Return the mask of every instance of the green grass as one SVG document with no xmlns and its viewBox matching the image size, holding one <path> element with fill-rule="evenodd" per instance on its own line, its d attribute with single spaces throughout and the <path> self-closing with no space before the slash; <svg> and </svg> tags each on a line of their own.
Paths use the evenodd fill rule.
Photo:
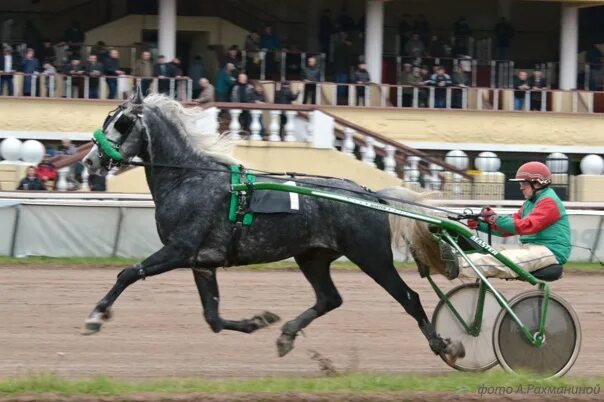
<svg viewBox="0 0 604 402">
<path fill-rule="evenodd" d="M 0 395 L 14 395 L 28 393 L 49 393 L 69 395 L 112 395 L 130 393 L 226 393 L 243 392 L 247 393 L 268 392 L 274 393 L 291 392 L 317 393 L 324 392 L 383 392 L 420 391 L 474 393 L 482 386 L 512 387 L 516 390 L 520 385 L 525 389 L 529 386 L 594 386 L 603 382 L 604 376 L 589 378 L 570 377 L 553 380 L 534 380 L 526 376 L 515 377 L 501 371 L 483 374 L 470 374 L 454 372 L 448 375 L 431 376 L 427 375 L 380 375 L 359 373 L 316 378 L 272 377 L 268 378 L 244 380 L 239 379 L 211 380 L 196 378 L 155 380 L 146 382 L 128 382 L 105 377 L 76 380 L 65 379 L 49 374 L 45 374 L 19 378 L 0 380 Z"/>
<path fill-rule="evenodd" d="M 124 267 L 141 261 L 141 259 L 119 258 L 80 258 L 76 257 L 72 258 L 62 257 L 58 258 L 48 257 L 31 257 L 21 258 L 0 256 L 0 267 L 4 265 L 8 266 L 17 265 L 37 266 L 42 267 L 51 265 L 54 266 L 59 265 L 69 267 Z M 249 265 L 241 268 L 249 270 L 266 270 L 275 269 L 279 270 L 298 269 L 294 261 L 281 261 L 280 262 Z M 565 271 L 582 271 L 599 272 L 604 273 L 604 267 L 598 263 L 582 262 L 572 262 L 565 264 Z M 333 268 L 340 270 L 359 270 L 352 262 L 337 261 L 332 264 Z M 402 262 L 395 262 L 396 269 L 403 270 L 416 269 L 415 264 Z"/>
</svg>

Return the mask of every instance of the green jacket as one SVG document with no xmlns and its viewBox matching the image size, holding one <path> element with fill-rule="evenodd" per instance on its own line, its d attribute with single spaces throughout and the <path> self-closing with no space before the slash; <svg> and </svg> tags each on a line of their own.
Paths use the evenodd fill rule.
<svg viewBox="0 0 604 402">
<path fill-rule="evenodd" d="M 560 264 L 565 264 L 571 253 L 570 226 L 564 206 L 554 190 L 549 187 L 538 193 L 532 200 L 527 200 L 517 212 L 511 215 L 497 217 L 493 231 L 494 235 L 503 236 L 520 235 L 520 243 L 525 244 L 536 244 L 546 246 L 554 255 Z M 483 232 L 487 231 L 487 225 L 482 223 L 478 228 Z"/>
</svg>

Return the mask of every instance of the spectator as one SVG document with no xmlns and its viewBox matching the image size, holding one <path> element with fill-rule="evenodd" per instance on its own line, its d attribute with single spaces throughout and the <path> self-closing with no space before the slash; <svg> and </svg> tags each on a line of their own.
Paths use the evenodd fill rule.
<svg viewBox="0 0 604 402">
<path fill-rule="evenodd" d="M 201 78 L 199 81 L 200 91 L 196 99 L 197 103 L 202 104 L 212 102 L 214 102 L 215 98 L 215 90 L 213 85 L 205 78 Z"/>
<path fill-rule="evenodd" d="M 530 87 L 531 91 L 530 99 L 531 101 L 530 109 L 534 111 L 540 111 L 542 107 L 542 98 L 543 90 L 547 89 L 547 85 L 546 80 L 541 71 L 535 70 L 532 75 L 529 79 L 527 85 Z"/>
<path fill-rule="evenodd" d="M 158 78 L 158 92 L 164 94 L 169 94 L 170 90 L 170 85 L 169 78 L 174 77 L 174 72 L 173 72 L 170 64 L 166 63 L 165 56 L 159 54 L 157 63 L 154 67 L 153 75 Z"/>
<path fill-rule="evenodd" d="M 365 95 L 366 90 L 366 86 L 370 81 L 370 76 L 365 63 L 359 63 L 358 68 L 353 74 L 353 78 L 352 81 L 356 83 L 356 105 L 359 106 L 366 106 Z"/>
<path fill-rule="evenodd" d="M 415 59 L 421 59 L 426 54 L 426 49 L 424 43 L 420 38 L 419 32 L 413 32 L 411 39 L 407 41 L 404 50 L 404 55 L 410 58 Z"/>
<path fill-rule="evenodd" d="M 201 90 L 200 81 L 204 74 L 203 67 L 200 56 L 196 55 L 193 60 L 193 64 L 189 67 L 189 74 L 188 74 L 192 81 L 192 99 L 196 99 L 200 96 Z"/>
<path fill-rule="evenodd" d="M 71 80 L 64 80 L 65 88 L 63 96 L 71 98 L 75 93 L 77 98 L 78 96 L 79 90 L 81 82 L 81 78 L 84 71 L 83 67 L 82 67 L 78 58 L 73 58 L 70 63 L 63 65 L 63 74 L 67 75 Z"/>
<path fill-rule="evenodd" d="M 151 77 L 154 75 L 153 66 L 151 59 L 151 53 L 146 50 L 141 53 L 141 58 L 136 61 L 134 69 L 134 75 L 141 78 L 140 84 L 142 93 L 146 96 L 148 94 L 152 81 Z"/>
<path fill-rule="evenodd" d="M 36 170 L 37 177 L 39 178 L 46 188 L 48 188 L 49 184 L 48 182 L 55 182 L 57 178 L 57 171 L 54 165 L 50 161 L 50 155 L 45 155 L 44 159 L 38 165 Z"/>
<path fill-rule="evenodd" d="M 252 81 L 252 83 L 255 93 L 255 98 L 254 102 L 257 103 L 266 103 L 266 96 L 265 92 L 264 87 L 258 80 Z"/>
<path fill-rule="evenodd" d="M 42 53 L 41 52 L 42 58 L 42 64 L 49 63 L 54 65 L 56 61 L 56 55 L 55 50 L 50 40 L 50 39 L 45 38 L 43 42 Z"/>
<path fill-rule="evenodd" d="M 510 54 L 509 48 L 510 50 L 511 41 L 515 34 L 514 28 L 510 23 L 505 17 L 501 17 L 499 21 L 494 28 L 494 33 L 496 40 L 496 46 L 498 50 L 498 56 L 499 60 L 509 60 Z"/>
<path fill-rule="evenodd" d="M 47 189 L 43 182 L 37 176 L 36 168 L 33 166 L 28 166 L 26 176 L 21 180 L 16 190 L 25 190 L 29 191 L 36 190 L 47 190 Z"/>
<path fill-rule="evenodd" d="M 590 66 L 589 75 L 589 90 L 593 91 L 597 91 L 601 89 L 602 85 L 602 61 L 603 55 L 599 48 L 594 44 L 592 44 L 589 49 L 586 53 L 586 63 Z"/>
<path fill-rule="evenodd" d="M 169 63 L 174 77 L 175 78 L 174 85 L 174 91 L 175 89 L 174 95 L 176 98 L 181 100 L 186 99 L 186 81 L 180 79 L 185 76 L 181 61 L 179 57 L 174 57 L 172 61 Z"/>
<path fill-rule="evenodd" d="M 221 64 L 223 66 L 229 63 L 233 64 L 235 66 L 235 70 L 233 70 L 232 74 L 234 78 L 238 77 L 239 73 L 242 72 L 242 59 L 241 54 L 237 45 L 232 45 L 228 50 L 226 55 L 225 55 Z"/>
<path fill-rule="evenodd" d="M 255 103 L 258 99 L 256 89 L 252 84 L 248 82 L 248 78 L 246 74 L 243 73 L 239 74 L 236 82 L 231 91 L 231 101 L 235 103 Z M 239 117 L 240 123 L 243 130 L 249 132 L 250 129 L 251 117 L 249 110 L 243 110 Z"/>
<path fill-rule="evenodd" d="M 67 155 L 74 155 L 78 152 L 74 144 L 72 144 L 71 140 L 67 138 L 64 138 L 61 143 L 57 148 L 57 152 L 58 154 Z"/>
<path fill-rule="evenodd" d="M 97 61 L 97 56 L 91 53 L 88 57 L 88 61 L 84 69 L 85 74 L 89 77 L 89 99 L 99 99 L 99 78 L 103 72 L 103 65 Z"/>
<path fill-rule="evenodd" d="M 337 84 L 347 84 L 349 81 L 350 73 L 352 62 L 352 44 L 348 39 L 348 35 L 344 32 L 340 32 L 340 40 L 335 44 L 334 53 L 334 64 L 335 80 Z M 347 85 L 337 85 L 337 104 L 347 104 L 347 97 L 348 89 Z"/>
<path fill-rule="evenodd" d="M 219 71 L 216 77 L 215 84 L 216 101 L 221 102 L 230 102 L 231 91 L 236 80 L 232 76 L 232 72 L 235 68 L 234 64 L 228 63 Z"/>
<path fill-rule="evenodd" d="M 124 71 L 119 69 L 119 53 L 117 49 L 111 49 L 109 52 L 109 56 L 107 57 L 103 66 L 105 75 L 107 76 L 106 80 L 109 90 L 108 99 L 115 99 L 117 94 L 117 76 L 124 75 Z"/>
<path fill-rule="evenodd" d="M 450 76 L 445 72 L 445 68 L 441 66 L 437 66 L 435 69 L 436 71 L 430 78 L 426 83 L 429 85 L 436 87 L 435 91 L 434 108 L 446 108 L 446 87 L 452 85 L 452 81 Z"/>
<path fill-rule="evenodd" d="M 56 88 L 56 77 L 57 71 L 55 67 L 49 62 L 45 62 L 43 65 L 43 69 L 42 74 L 46 77 L 45 83 L 46 93 L 48 97 L 54 97 L 54 93 Z M 50 84 L 50 79 L 55 79 L 52 87 Z"/>
<path fill-rule="evenodd" d="M 280 89 L 276 92 L 275 99 L 275 104 L 282 104 L 289 105 L 293 103 L 299 96 L 300 92 L 294 93 L 291 88 L 290 81 L 282 81 L 280 85 Z"/>
<path fill-rule="evenodd" d="M 321 72 L 317 66 L 317 62 L 315 57 L 309 57 L 307 61 L 307 65 L 302 71 L 302 77 L 305 83 L 304 88 L 304 104 L 310 103 L 311 104 L 315 104 L 316 96 L 316 83 L 321 81 Z"/>
<path fill-rule="evenodd" d="M 258 52 L 260 49 L 260 36 L 256 30 L 252 30 L 254 31 L 250 31 L 248 35 L 246 36 L 244 48 L 246 52 L 250 53 Z"/>
<path fill-rule="evenodd" d="M 412 26 L 411 17 L 409 14 L 403 13 L 398 24 L 399 46 L 399 54 L 404 55 L 406 54 L 406 42 L 410 39 L 412 30 Z"/>
<path fill-rule="evenodd" d="M 74 57 L 79 57 L 81 53 L 81 48 L 85 41 L 85 34 L 81 29 L 78 21 L 73 20 L 71 26 L 65 31 L 64 36 L 64 41 L 66 42 Z"/>
<path fill-rule="evenodd" d="M 90 191 L 106 191 L 106 176 L 102 176 L 94 174 L 90 174 L 88 178 L 88 180 Z"/>
<path fill-rule="evenodd" d="M 514 87 L 517 91 L 514 91 L 514 110 L 524 110 L 526 91 L 531 89 L 528 80 L 528 76 L 527 72 L 523 71 L 519 71 L 518 75 L 514 79 Z"/>
<path fill-rule="evenodd" d="M 403 82 L 404 85 L 409 85 L 417 87 L 421 87 L 425 85 L 425 78 L 422 74 L 422 71 L 419 66 L 413 66 L 410 74 L 406 75 L 406 81 Z M 403 93 L 403 106 L 413 106 L 413 98 L 415 91 L 411 88 L 404 88 Z M 417 92 L 417 106 L 422 107 L 426 107 L 427 93 L 426 88 L 420 88 Z"/>
<path fill-rule="evenodd" d="M 40 71 L 40 65 L 38 59 L 34 57 L 34 49 L 28 48 L 26 52 L 25 58 L 23 59 L 21 67 L 22 71 L 25 75 L 23 79 L 23 96 L 31 96 L 37 92 L 35 87 L 36 83 L 32 76 L 37 75 Z"/>
<path fill-rule="evenodd" d="M 275 104 L 291 105 L 299 96 L 300 92 L 293 92 L 289 81 L 282 81 L 280 84 L 280 89 L 276 92 L 275 97 Z M 280 135 L 282 139 L 285 137 L 284 127 L 287 122 L 287 118 L 284 112 L 282 112 L 280 118 Z"/>
<path fill-rule="evenodd" d="M 452 89 L 452 108 L 463 108 L 463 96 L 464 88 L 470 86 L 470 81 L 467 74 L 463 70 L 462 66 L 459 63 L 454 65 L 454 71 L 452 77 L 453 85 L 459 88 Z"/>
<path fill-rule="evenodd" d="M 270 25 L 266 25 L 264 31 L 260 38 L 260 48 L 266 50 L 265 59 L 265 75 L 267 79 L 271 79 L 275 73 L 276 69 L 275 52 L 282 49 L 282 45 L 281 41 L 277 35 L 273 31 L 273 27 Z"/>
<path fill-rule="evenodd" d="M 430 25 L 426 18 L 424 14 L 418 14 L 416 20 L 414 21 L 414 25 L 413 30 L 418 33 L 420 38 L 424 44 L 428 43 L 429 41 L 431 29 L 430 30 Z"/>
<path fill-rule="evenodd" d="M 351 33 L 355 28 L 355 24 L 353 19 L 348 12 L 345 2 L 342 5 L 341 11 L 339 15 L 336 19 L 336 31 L 339 32 Z"/>
<path fill-rule="evenodd" d="M 321 53 L 325 54 L 326 56 L 330 54 L 331 36 L 334 30 L 331 12 L 329 8 L 323 9 L 323 11 L 319 21 L 319 33 L 318 33 L 320 48 Z"/>
<path fill-rule="evenodd" d="M 465 17 L 464 16 L 460 16 L 453 26 L 454 38 L 455 42 L 459 47 L 462 54 L 467 54 L 468 45 L 467 45 L 469 37 L 472 35 L 472 31 Z"/>
<path fill-rule="evenodd" d="M 97 41 L 97 42 L 91 49 L 91 54 L 95 54 L 97 57 L 97 61 L 102 64 L 104 64 L 104 63 L 109 56 L 108 51 L 106 47 L 106 45 L 104 41 Z"/>
<path fill-rule="evenodd" d="M 252 76 L 259 77 L 260 69 L 260 57 L 259 53 L 260 49 L 259 46 L 260 36 L 257 31 L 251 31 L 246 37 L 245 43 L 246 59 L 246 71 L 248 75 Z"/>
<path fill-rule="evenodd" d="M 16 70 L 16 63 L 14 58 L 12 54 L 12 49 L 9 45 L 4 45 L 3 49 L 3 53 L 0 57 L 0 97 L 4 92 L 4 87 L 6 87 L 8 96 L 14 96 L 13 74 Z"/>
<path fill-rule="evenodd" d="M 446 52 L 445 44 L 442 40 L 441 41 L 437 35 L 434 35 L 430 44 L 430 48 L 429 55 L 433 58 L 441 58 L 446 57 L 447 53 Z"/>
</svg>

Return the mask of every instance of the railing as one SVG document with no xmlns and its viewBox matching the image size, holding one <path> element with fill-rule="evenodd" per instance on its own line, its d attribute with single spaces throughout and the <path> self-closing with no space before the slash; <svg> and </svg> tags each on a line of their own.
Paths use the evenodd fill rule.
<svg viewBox="0 0 604 402">
<path fill-rule="evenodd" d="M 346 155 L 355 156 L 369 166 L 382 170 L 388 174 L 400 177 L 403 183 L 413 187 L 443 191 L 452 198 L 471 197 L 473 178 L 463 170 L 443 160 L 407 146 L 389 138 L 310 105 L 292 106 L 294 105 L 214 103 L 205 105 L 207 111 L 215 114 L 208 121 L 215 121 L 217 129 L 228 132 L 234 141 L 246 140 L 250 141 L 295 142 L 309 143 L 313 146 L 323 148 L 337 148 Z M 465 185 L 465 192 L 460 190 Z"/>
<path fill-rule="evenodd" d="M 0 76 L 12 76 L 11 85 L 13 90 L 11 95 L 9 87 L 0 89 L 0 96 L 29 96 L 54 98 L 58 97 L 67 98 L 92 99 L 126 99 L 130 94 L 132 89 L 141 84 L 144 93 L 155 92 L 161 92 L 173 98 L 183 101 L 189 101 L 192 97 L 192 80 L 188 77 L 176 78 L 136 77 L 129 75 L 92 77 L 88 75 L 80 74 L 69 75 L 61 74 L 48 74 L 44 73 L 26 74 L 17 72 L 9 74 L 0 72 Z"/>
<path fill-rule="evenodd" d="M 313 57 L 317 58 L 317 66 L 320 70 L 321 74 L 321 79 L 325 81 L 325 69 L 326 63 L 325 54 L 321 53 L 290 51 L 275 51 L 271 52 L 264 50 L 260 50 L 257 52 L 250 52 L 242 51 L 240 58 L 240 69 L 252 79 L 258 79 L 262 80 L 269 79 L 273 79 L 282 81 L 291 80 L 298 80 L 302 78 L 302 71 L 306 67 L 308 58 Z"/>
</svg>

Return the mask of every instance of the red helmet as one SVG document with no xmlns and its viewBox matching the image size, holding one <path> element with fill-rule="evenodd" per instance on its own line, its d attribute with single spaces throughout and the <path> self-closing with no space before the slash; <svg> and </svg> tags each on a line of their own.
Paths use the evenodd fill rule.
<svg viewBox="0 0 604 402">
<path fill-rule="evenodd" d="M 544 163 L 534 161 L 523 164 L 518 170 L 514 179 L 510 179 L 510 181 L 521 181 L 536 182 L 542 185 L 550 184 L 552 181 L 552 175 L 550 170 Z"/>
</svg>

